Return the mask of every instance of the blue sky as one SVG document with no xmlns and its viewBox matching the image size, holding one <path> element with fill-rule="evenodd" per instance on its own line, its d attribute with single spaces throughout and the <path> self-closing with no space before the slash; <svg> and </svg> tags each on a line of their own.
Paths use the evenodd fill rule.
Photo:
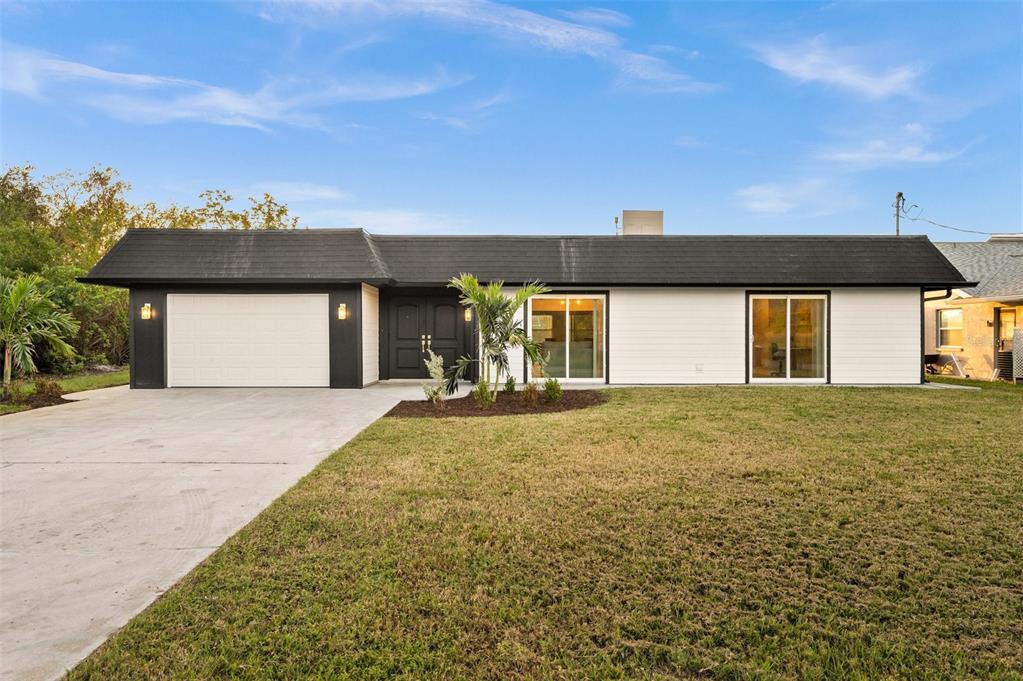
<svg viewBox="0 0 1023 681">
<path fill-rule="evenodd" d="M 380 232 L 612 233 L 614 215 L 623 208 L 664 209 L 670 233 L 890 233 L 893 194 L 901 189 L 923 218 L 981 231 L 1023 231 L 1021 3 L 523 3 L 312 0 L 308 2 L 224 3 L 7 3 L 3 4 L 2 156 L 4 164 L 31 163 L 44 173 L 110 164 L 133 184 L 135 199 L 191 204 L 205 188 L 222 188 L 241 198 L 268 190 L 287 202 L 307 226 L 362 226 Z M 919 221 L 906 223 L 904 231 L 946 241 L 984 238 L 940 229 Z"/>
</svg>

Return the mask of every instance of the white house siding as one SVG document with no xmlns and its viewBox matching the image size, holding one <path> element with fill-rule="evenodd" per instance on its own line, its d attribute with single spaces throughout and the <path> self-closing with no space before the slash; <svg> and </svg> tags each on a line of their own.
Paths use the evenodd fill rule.
<svg viewBox="0 0 1023 681">
<path fill-rule="evenodd" d="M 913 384 L 921 382 L 921 305 L 919 288 L 901 288 L 847 288 L 833 289 L 831 297 L 831 382 L 839 384 Z"/>
<path fill-rule="evenodd" d="M 612 288 L 609 293 L 607 322 L 610 384 L 745 384 L 747 363 L 746 288 Z M 831 382 L 848 384 L 912 384 L 920 382 L 920 289 L 908 288 L 837 288 L 831 290 Z M 524 380 L 522 352 L 512 353 L 512 368 L 517 381 Z"/>
<path fill-rule="evenodd" d="M 363 386 L 379 381 L 379 289 L 363 283 L 361 296 L 362 320 Z"/>
<path fill-rule="evenodd" d="M 512 349 L 509 354 L 510 365 L 511 371 L 517 383 L 522 383 L 526 381 L 524 353 L 519 349 Z M 515 314 L 514 319 L 525 325 L 524 317 L 525 311 L 525 307 L 519 309 Z M 512 288 L 506 288 L 502 291 L 509 296 L 513 295 L 516 289 Z"/>
<path fill-rule="evenodd" d="M 608 320 L 609 379 L 612 384 L 698 384 L 745 383 L 746 354 L 745 289 L 618 288 L 610 290 Z"/>
</svg>

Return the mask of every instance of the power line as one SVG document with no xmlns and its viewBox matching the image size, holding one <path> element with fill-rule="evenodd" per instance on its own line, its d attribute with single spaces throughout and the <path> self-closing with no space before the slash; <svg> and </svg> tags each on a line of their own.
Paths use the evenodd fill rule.
<svg viewBox="0 0 1023 681">
<path fill-rule="evenodd" d="M 915 217 L 910 215 L 910 211 L 916 208 L 922 213 L 923 209 L 915 203 L 907 209 L 905 206 L 905 199 L 902 192 L 898 192 L 893 206 L 895 209 L 895 215 L 896 235 L 899 235 L 899 222 L 901 217 L 911 221 L 922 221 L 941 228 L 967 233 L 991 236 L 993 235 L 1008 234 L 1003 232 L 990 232 L 957 227 L 940 223 L 926 218 L 919 214 Z"/>
<path fill-rule="evenodd" d="M 1008 233 L 990 232 L 961 228 L 939 223 L 929 219 L 921 217 L 913 217 L 905 216 L 907 220 L 916 221 L 923 221 L 938 227 L 961 232 L 992 236 L 990 235 L 1006 234 Z"/>
</svg>

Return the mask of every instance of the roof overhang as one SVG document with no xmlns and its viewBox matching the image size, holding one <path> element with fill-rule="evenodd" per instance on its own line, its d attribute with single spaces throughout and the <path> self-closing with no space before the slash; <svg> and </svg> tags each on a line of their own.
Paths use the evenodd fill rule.
<svg viewBox="0 0 1023 681">
<path fill-rule="evenodd" d="M 216 279 L 204 278 L 199 279 L 177 278 L 131 279 L 92 277 L 80 277 L 75 279 L 81 283 L 126 288 L 149 286 L 153 287 L 168 286 L 264 286 L 280 286 L 284 287 L 309 286 L 357 285 L 364 283 L 378 287 L 393 284 L 392 280 L 368 278 L 362 279 L 338 279 L 300 278 L 220 278 Z"/>
</svg>

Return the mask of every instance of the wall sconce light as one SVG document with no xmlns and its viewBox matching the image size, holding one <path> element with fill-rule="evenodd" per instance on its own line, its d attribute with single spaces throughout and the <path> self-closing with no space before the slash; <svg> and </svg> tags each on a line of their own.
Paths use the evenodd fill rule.
<svg viewBox="0 0 1023 681">
<path fill-rule="evenodd" d="M 337 318 L 340 320 L 346 320 L 348 317 L 348 309 L 346 303 L 339 303 L 337 310 Z"/>
<path fill-rule="evenodd" d="M 469 306 L 464 309 L 464 321 L 467 322 L 471 322 L 472 320 L 472 310 Z"/>
<path fill-rule="evenodd" d="M 141 306 L 140 312 L 140 318 L 143 320 L 150 320 L 153 316 L 153 311 L 152 307 L 150 303 L 146 303 Z"/>
</svg>

